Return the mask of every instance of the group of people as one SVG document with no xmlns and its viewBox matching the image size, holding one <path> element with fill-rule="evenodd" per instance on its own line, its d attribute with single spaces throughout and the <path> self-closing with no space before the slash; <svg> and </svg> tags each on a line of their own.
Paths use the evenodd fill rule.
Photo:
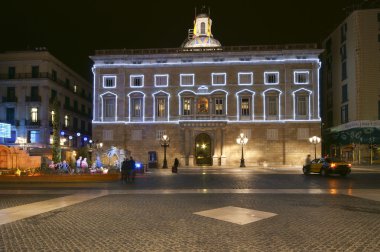
<svg viewBox="0 0 380 252">
<path fill-rule="evenodd" d="M 132 157 L 132 155 L 129 159 L 127 158 L 124 159 L 121 166 L 121 180 L 123 183 L 126 182 L 132 181 L 132 183 L 135 179 L 136 173 L 136 164 Z"/>
<path fill-rule="evenodd" d="M 54 171 L 62 173 L 71 173 L 71 170 L 69 165 L 66 160 L 61 161 L 63 162 L 54 163 L 54 161 L 51 161 L 50 165 L 49 163 L 49 168 Z"/>
<path fill-rule="evenodd" d="M 80 156 L 76 162 L 76 173 L 85 173 L 88 168 L 87 158 L 82 158 L 82 156 Z"/>
</svg>

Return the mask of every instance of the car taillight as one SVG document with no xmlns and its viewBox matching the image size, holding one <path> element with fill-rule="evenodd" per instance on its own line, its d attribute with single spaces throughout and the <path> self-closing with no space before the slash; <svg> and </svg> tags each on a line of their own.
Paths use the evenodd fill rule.
<svg viewBox="0 0 380 252">
<path fill-rule="evenodd" d="M 336 166 L 336 164 L 335 163 L 331 163 L 331 168 L 335 168 Z"/>
</svg>

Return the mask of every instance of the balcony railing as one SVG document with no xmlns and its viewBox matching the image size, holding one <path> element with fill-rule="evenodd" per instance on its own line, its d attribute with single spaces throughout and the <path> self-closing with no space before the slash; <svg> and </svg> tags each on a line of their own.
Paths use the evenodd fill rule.
<svg viewBox="0 0 380 252">
<path fill-rule="evenodd" d="M 41 120 L 35 120 L 37 121 L 29 120 L 25 120 L 25 125 L 28 126 L 41 126 Z"/>
<path fill-rule="evenodd" d="M 26 96 L 25 99 L 26 102 L 41 102 L 41 96 Z"/>
<path fill-rule="evenodd" d="M 3 95 L 2 100 L 3 103 L 8 102 L 17 102 L 17 100 L 18 100 L 16 96 L 6 96 L 4 97 Z"/>
</svg>

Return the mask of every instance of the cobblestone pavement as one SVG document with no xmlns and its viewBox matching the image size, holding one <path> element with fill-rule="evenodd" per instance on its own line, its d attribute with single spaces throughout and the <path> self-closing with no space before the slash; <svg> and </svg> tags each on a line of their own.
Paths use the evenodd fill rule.
<svg viewBox="0 0 380 252">
<path fill-rule="evenodd" d="M 215 172 L 204 172 L 199 168 L 173 175 L 168 171 L 157 171 L 139 176 L 134 183 L 123 184 L 119 181 L 112 183 L 78 183 L 7 185 L 1 185 L 0 193 L 0 218 L 5 218 L 1 209 L 36 202 L 43 203 L 55 198 L 78 194 L 82 192 L 100 194 L 98 197 L 19 220 L 0 225 L 0 251 L 380 251 L 380 213 L 379 186 L 380 174 L 376 172 L 356 172 L 346 178 L 337 177 L 303 176 L 298 171 L 279 173 L 275 170 L 267 172 L 235 172 L 231 170 Z M 274 213 L 273 217 L 242 225 L 232 223 L 198 215 L 193 213 L 230 206 Z"/>
<path fill-rule="evenodd" d="M 247 194 L 188 194 L 148 195 L 109 195 L 0 226 L 0 251 L 7 251 L 380 251 L 380 203 L 343 195 L 325 195 Z M 233 206 L 275 213 L 275 217 L 244 225 L 239 225 L 196 215 L 195 212 L 217 208 L 226 206 Z"/>
</svg>

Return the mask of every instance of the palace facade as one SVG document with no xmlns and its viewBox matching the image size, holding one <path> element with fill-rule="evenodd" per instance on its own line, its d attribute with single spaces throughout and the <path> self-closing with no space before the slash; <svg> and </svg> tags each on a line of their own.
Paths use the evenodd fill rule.
<svg viewBox="0 0 380 252">
<path fill-rule="evenodd" d="M 320 136 L 319 91 L 319 77 L 320 61 L 318 57 L 322 51 L 314 44 L 273 45 L 269 46 L 237 46 L 223 47 L 213 36 L 211 32 L 212 23 L 208 14 L 202 13 L 196 16 L 193 29 L 189 30 L 189 35 L 180 48 L 121 50 L 99 50 L 92 56 L 94 81 L 93 86 L 93 140 L 97 143 L 102 142 L 104 150 L 114 146 L 125 150 L 138 161 L 162 167 L 164 150 L 160 143 L 163 135 L 167 135 L 170 139 L 167 155 L 168 163 L 172 164 L 176 156 L 180 161 L 180 166 L 238 166 L 241 160 L 242 146 L 246 165 L 276 164 L 301 165 L 307 154 L 314 154 L 314 146 L 308 140 L 312 135 Z M 237 144 L 237 138 L 242 132 L 249 140 L 244 146 Z"/>
</svg>

